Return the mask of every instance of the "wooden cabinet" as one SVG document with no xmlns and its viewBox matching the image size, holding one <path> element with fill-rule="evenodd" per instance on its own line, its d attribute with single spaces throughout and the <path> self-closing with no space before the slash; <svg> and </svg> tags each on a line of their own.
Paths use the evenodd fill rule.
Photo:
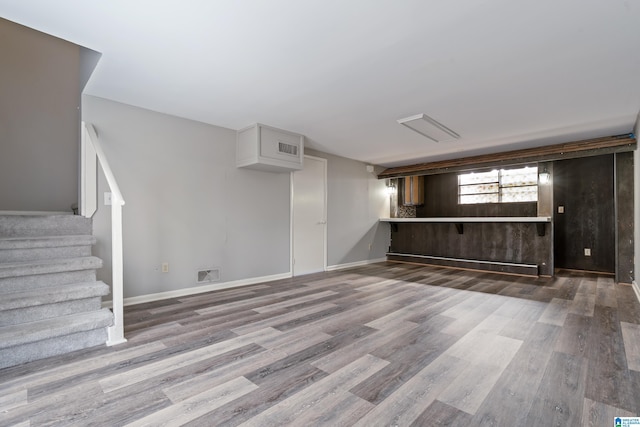
<svg viewBox="0 0 640 427">
<path fill-rule="evenodd" d="M 424 177 L 422 176 L 403 177 L 403 191 L 402 204 L 405 206 L 418 206 L 424 204 Z"/>
</svg>

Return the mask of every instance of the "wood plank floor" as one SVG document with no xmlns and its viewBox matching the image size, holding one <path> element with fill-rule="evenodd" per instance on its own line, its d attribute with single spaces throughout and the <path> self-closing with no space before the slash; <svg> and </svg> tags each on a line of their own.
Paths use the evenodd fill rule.
<svg viewBox="0 0 640 427">
<path fill-rule="evenodd" d="M 0 425 L 37 426 L 61 425 L 136 426 L 182 425 L 199 426 L 537 426 L 611 426 L 614 416 L 640 415 L 640 306 L 630 286 L 616 284 L 608 277 L 560 271 L 555 278 L 527 278 L 394 263 L 383 263 L 139 305 L 125 308 L 126 344 L 110 348 L 101 347 L 0 370 Z"/>
</svg>

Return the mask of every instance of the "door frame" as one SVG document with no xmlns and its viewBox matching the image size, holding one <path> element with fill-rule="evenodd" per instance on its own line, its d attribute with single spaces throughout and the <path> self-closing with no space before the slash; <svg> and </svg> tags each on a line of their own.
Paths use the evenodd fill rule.
<svg viewBox="0 0 640 427">
<path fill-rule="evenodd" d="M 323 203 L 324 207 L 323 218 L 324 223 L 323 238 L 323 271 L 327 271 L 327 267 L 328 235 L 327 231 L 328 227 L 327 215 L 328 211 L 328 163 L 327 159 L 315 156 L 305 154 L 303 158 L 321 161 L 323 168 L 323 180 L 324 198 Z M 294 173 L 293 170 L 290 174 L 290 273 L 293 278 L 294 275 L 294 203 Z"/>
</svg>

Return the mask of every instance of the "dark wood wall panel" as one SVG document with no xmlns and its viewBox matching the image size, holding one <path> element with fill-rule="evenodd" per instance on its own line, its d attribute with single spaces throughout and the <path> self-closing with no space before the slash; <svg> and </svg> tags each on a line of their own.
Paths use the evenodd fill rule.
<svg viewBox="0 0 640 427">
<path fill-rule="evenodd" d="M 556 161 L 553 165 L 553 226 L 546 224 L 546 236 L 538 237 L 535 224 L 519 223 L 464 223 L 464 234 L 458 234 L 454 223 L 399 224 L 392 232 L 391 252 L 480 260 L 538 264 L 542 275 L 553 275 L 553 267 L 615 273 L 617 281 L 628 283 L 634 281 L 633 204 L 634 195 L 633 180 L 633 152 L 624 152 Z M 458 205 L 457 172 L 424 176 L 424 205 L 416 208 L 417 217 L 448 217 L 537 216 L 537 203 Z M 584 256 L 584 248 L 591 248 L 591 256 Z M 559 205 L 564 206 L 565 214 L 558 214 Z"/>
<path fill-rule="evenodd" d="M 554 163 L 554 193 L 555 267 L 613 273 L 615 269 L 615 230 L 614 207 L 614 166 L 613 155 L 598 156 L 558 161 Z M 584 256 L 584 248 L 591 248 L 591 256 Z M 564 206 L 564 214 L 558 213 L 558 206 Z"/>
<path fill-rule="evenodd" d="M 618 238 L 617 239 L 617 260 L 616 281 L 626 283 L 632 283 L 635 277 L 634 272 L 634 187 L 633 175 L 634 171 L 633 153 L 618 153 L 615 158 L 616 176 L 616 226 Z"/>
<path fill-rule="evenodd" d="M 510 216 L 537 216 L 537 202 L 519 203 L 503 203 L 460 205 L 458 203 L 458 173 L 448 173 L 446 174 L 425 176 L 424 186 L 425 190 L 424 201 L 424 205 L 417 207 L 416 217 L 465 217 Z"/>
<path fill-rule="evenodd" d="M 540 274 L 545 275 L 552 275 L 551 267 L 551 233 L 547 233 L 543 236 L 538 236 L 535 223 L 464 223 L 464 234 L 458 234 L 455 225 L 451 223 L 402 223 L 397 225 L 397 231 L 392 231 L 391 252 L 411 254 L 417 254 L 475 260 L 506 262 L 538 265 Z"/>
<path fill-rule="evenodd" d="M 500 167 L 506 165 L 510 165 L 544 161 L 549 161 L 594 156 L 623 152 L 631 152 L 637 148 L 636 138 L 631 134 L 612 136 L 539 147 L 489 154 L 404 166 L 386 169 L 378 175 L 379 179 L 418 175 L 427 175 L 470 170 L 482 167 Z"/>
</svg>

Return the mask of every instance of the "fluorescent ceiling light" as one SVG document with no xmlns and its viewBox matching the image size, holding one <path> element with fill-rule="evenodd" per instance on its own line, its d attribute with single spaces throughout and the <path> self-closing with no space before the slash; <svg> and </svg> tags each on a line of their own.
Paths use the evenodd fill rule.
<svg viewBox="0 0 640 427">
<path fill-rule="evenodd" d="M 441 142 L 460 138 L 460 135 L 425 114 L 420 114 L 397 120 L 399 124 L 403 125 L 416 132 L 436 142 Z"/>
</svg>

